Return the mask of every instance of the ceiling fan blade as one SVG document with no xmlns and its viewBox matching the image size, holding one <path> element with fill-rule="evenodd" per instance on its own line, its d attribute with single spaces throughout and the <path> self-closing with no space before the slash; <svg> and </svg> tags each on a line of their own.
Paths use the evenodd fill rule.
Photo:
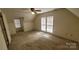
<svg viewBox="0 0 79 59">
<path fill-rule="evenodd" d="M 41 12 L 41 10 L 40 10 L 36 10 L 34 11 Z"/>
<path fill-rule="evenodd" d="M 30 10 L 36 14 L 37 14 L 36 10 L 34 8 L 30 8 Z"/>
</svg>

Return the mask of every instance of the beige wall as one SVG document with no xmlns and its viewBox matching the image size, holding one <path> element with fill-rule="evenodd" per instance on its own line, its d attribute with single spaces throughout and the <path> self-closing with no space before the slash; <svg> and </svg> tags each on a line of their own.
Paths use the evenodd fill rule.
<svg viewBox="0 0 79 59">
<path fill-rule="evenodd" d="M 9 29 L 11 35 L 14 34 L 16 34 L 16 29 L 14 23 L 13 19 L 14 20 L 16 18 L 24 17 L 23 20 L 23 27 L 24 31 L 28 31 L 33 30 L 33 24 L 32 20 L 34 19 L 35 15 L 32 15 L 31 12 L 24 12 L 23 10 L 17 9 L 2 9 L 2 10 L 5 14 L 7 18 Z"/>
<path fill-rule="evenodd" d="M 3 35 L 2 30 L 0 25 L 0 50 L 6 50 L 7 48 Z"/>
<path fill-rule="evenodd" d="M 24 31 L 29 31 L 33 30 L 33 23 L 34 25 L 33 21 L 35 17 L 36 16 L 30 13 L 28 13 L 24 15 L 24 22 L 23 23 L 24 27 Z"/>
<path fill-rule="evenodd" d="M 43 16 L 48 16 L 52 15 L 54 18 L 54 30 L 53 34 L 63 37 L 77 41 L 79 41 L 79 18 L 66 9 L 59 9 L 45 13 L 37 15 L 35 21 L 35 25 L 34 25 L 36 30 L 40 30 L 41 26 L 40 28 L 40 20 L 42 19 L 39 19 Z"/>
</svg>

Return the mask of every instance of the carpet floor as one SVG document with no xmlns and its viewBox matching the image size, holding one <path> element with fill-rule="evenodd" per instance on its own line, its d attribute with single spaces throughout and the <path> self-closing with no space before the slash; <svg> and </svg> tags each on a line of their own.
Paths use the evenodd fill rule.
<svg viewBox="0 0 79 59">
<path fill-rule="evenodd" d="M 47 33 L 41 32 L 33 31 L 31 32 L 21 32 L 16 34 L 12 36 L 12 41 L 9 47 L 9 50 L 73 50 L 78 49 L 78 47 L 77 43 L 72 42 L 68 40 L 66 40 L 59 38 Z"/>
</svg>

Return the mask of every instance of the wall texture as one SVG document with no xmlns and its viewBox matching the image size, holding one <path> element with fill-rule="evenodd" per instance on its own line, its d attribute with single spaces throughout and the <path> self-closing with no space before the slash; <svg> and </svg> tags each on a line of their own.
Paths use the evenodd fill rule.
<svg viewBox="0 0 79 59">
<path fill-rule="evenodd" d="M 2 31 L 2 30 L 0 25 L 0 50 L 7 50 L 7 48 L 4 37 Z"/>
<path fill-rule="evenodd" d="M 35 17 L 36 16 L 30 13 L 28 13 L 24 15 L 24 22 L 23 23 L 24 27 L 24 31 L 29 31 L 33 30 L 33 25 L 34 25 L 33 21 Z"/>
<path fill-rule="evenodd" d="M 44 13 L 37 15 L 34 22 L 35 22 L 34 27 L 35 25 L 35 30 L 41 30 L 40 24 L 41 26 L 40 21 L 42 16 L 51 16 L 51 14 L 54 18 L 54 30 L 53 34 L 63 37 L 67 38 L 68 39 L 74 40 L 79 42 L 79 18 L 72 13 L 66 9 L 56 9 L 56 10 L 45 13 Z"/>
</svg>

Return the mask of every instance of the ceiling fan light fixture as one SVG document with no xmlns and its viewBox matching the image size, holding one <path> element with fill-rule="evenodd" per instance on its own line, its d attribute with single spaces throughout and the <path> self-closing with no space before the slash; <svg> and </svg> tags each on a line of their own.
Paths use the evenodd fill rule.
<svg viewBox="0 0 79 59">
<path fill-rule="evenodd" d="M 35 12 L 30 12 L 33 14 L 35 14 Z"/>
</svg>

